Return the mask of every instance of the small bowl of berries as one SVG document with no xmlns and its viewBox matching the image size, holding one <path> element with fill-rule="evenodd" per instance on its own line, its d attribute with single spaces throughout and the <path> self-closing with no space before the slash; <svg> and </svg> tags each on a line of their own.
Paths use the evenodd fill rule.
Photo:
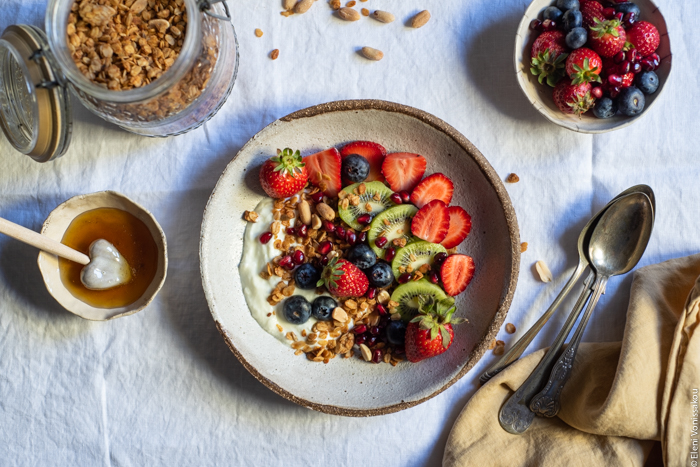
<svg viewBox="0 0 700 467">
<path fill-rule="evenodd" d="M 628 126 L 647 111 L 660 95 L 671 71 L 671 47 L 665 20 L 658 7 L 650 0 L 534 0 L 527 9 L 518 28 L 514 58 L 518 82 L 528 99 L 551 122 L 575 131 L 585 133 L 603 133 Z"/>
</svg>

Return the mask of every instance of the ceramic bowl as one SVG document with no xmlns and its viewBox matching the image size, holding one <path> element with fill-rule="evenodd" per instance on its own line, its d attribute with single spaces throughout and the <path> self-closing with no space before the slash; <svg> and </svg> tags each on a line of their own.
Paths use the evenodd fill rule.
<svg viewBox="0 0 700 467">
<path fill-rule="evenodd" d="M 527 9 L 518 27 L 515 41 L 514 62 L 518 83 L 528 99 L 539 112 L 551 122 L 574 131 L 585 133 L 602 133 L 626 127 L 630 125 L 646 114 L 660 97 L 671 71 L 672 61 L 671 46 L 666 23 L 661 12 L 654 2 L 650 0 L 634 0 L 641 10 L 641 20 L 654 24 L 660 33 L 661 39 L 659 47 L 656 52 L 662 60 L 660 67 L 656 72 L 659 78 L 660 84 L 658 89 L 654 94 L 645 96 L 646 100 L 645 108 L 640 114 L 633 117 L 628 117 L 620 114 L 608 119 L 598 119 L 590 111 L 579 117 L 562 113 L 555 104 L 552 97 L 552 88 L 544 84 L 539 84 L 536 77 L 530 71 L 531 48 L 538 34 L 528 28 L 532 19 L 538 19 L 542 10 L 554 4 L 554 0 L 534 0 Z"/>
<path fill-rule="evenodd" d="M 520 256 L 519 234 L 514 210 L 501 180 L 485 158 L 465 137 L 441 120 L 425 112 L 398 104 L 373 100 L 331 102 L 299 111 L 273 122 L 248 141 L 229 164 L 218 182 L 205 210 L 201 233 L 200 254 L 203 287 L 216 325 L 233 353 L 256 378 L 279 395 L 306 407 L 328 413 L 352 416 L 367 416 L 395 412 L 420 403 L 436 395 L 464 376 L 486 351 L 504 320 L 517 282 Z M 458 250 L 474 257 L 477 272 L 468 289 L 457 297 L 458 315 L 466 317 L 471 321 L 457 328 L 454 343 L 447 352 L 426 362 L 415 364 L 404 362 L 396 366 L 368 363 L 358 358 L 336 358 L 325 364 L 311 362 L 265 332 L 252 316 L 245 301 L 238 270 L 244 246 L 242 240 L 247 223 L 240 218 L 245 210 L 253 210 L 264 195 L 258 180 L 259 167 L 280 148 L 299 148 L 304 156 L 332 147 L 339 147 L 353 140 L 371 140 L 382 144 L 390 152 L 408 151 L 424 155 L 428 161 L 427 173 L 444 172 L 455 182 L 453 203 L 463 207 L 473 216 L 472 232 Z"/>
<path fill-rule="evenodd" d="M 60 278 L 58 256 L 41 251 L 38 257 L 38 265 L 48 291 L 65 309 L 85 319 L 99 321 L 108 320 L 136 313 L 150 304 L 164 283 L 167 270 L 167 247 L 165 235 L 157 221 L 147 209 L 121 194 L 111 191 L 104 191 L 85 195 L 76 196 L 63 203 L 51 212 L 43 225 L 41 233 L 53 239 L 60 241 L 71 222 L 80 214 L 98 208 L 114 208 L 126 211 L 138 218 L 148 227 L 158 248 L 159 257 L 156 274 L 151 284 L 141 297 L 130 305 L 116 308 L 97 308 L 80 301 L 67 290 Z"/>
</svg>

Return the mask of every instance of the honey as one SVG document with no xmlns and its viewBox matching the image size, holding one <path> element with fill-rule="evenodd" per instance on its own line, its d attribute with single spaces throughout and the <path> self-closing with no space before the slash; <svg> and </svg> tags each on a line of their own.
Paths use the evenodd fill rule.
<svg viewBox="0 0 700 467">
<path fill-rule="evenodd" d="M 154 279 L 158 265 L 158 251 L 157 246 L 147 226 L 133 215 L 123 210 L 112 208 L 99 208 L 80 214 L 71 222 L 62 239 L 62 243 L 87 255 L 91 243 L 98 239 L 104 239 L 113 244 L 130 265 L 132 272 L 132 279 L 129 283 L 106 290 L 89 290 L 80 281 L 80 275 L 83 265 L 59 257 L 59 268 L 61 280 L 70 293 L 78 299 L 96 308 L 115 308 L 129 305 L 140 298 Z"/>
</svg>

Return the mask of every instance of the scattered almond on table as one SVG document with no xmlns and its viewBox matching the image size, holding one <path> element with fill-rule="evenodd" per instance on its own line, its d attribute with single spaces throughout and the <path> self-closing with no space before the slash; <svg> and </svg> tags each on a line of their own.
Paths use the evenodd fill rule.
<svg viewBox="0 0 700 467">
<path fill-rule="evenodd" d="M 539 276 L 541 281 L 546 283 L 552 281 L 553 279 L 552 273 L 544 261 L 540 260 L 535 263 L 535 268 Z"/>
<path fill-rule="evenodd" d="M 276 60 L 279 56 L 279 49 L 275 49 L 270 52 L 270 57 L 272 60 Z"/>
<path fill-rule="evenodd" d="M 512 334 L 515 333 L 516 329 L 515 325 L 514 325 L 511 323 L 507 323 L 505 327 L 505 329 L 508 334 Z"/>
<path fill-rule="evenodd" d="M 361 17 L 360 13 L 353 9 L 348 7 L 341 7 L 337 12 L 337 16 L 341 19 L 348 21 L 358 21 Z"/>
<path fill-rule="evenodd" d="M 423 10 L 414 16 L 411 22 L 411 27 L 415 28 L 419 28 L 425 25 L 430 20 L 431 16 L 428 10 Z"/>
<path fill-rule="evenodd" d="M 316 0 L 300 0 L 294 7 L 294 13 L 298 14 L 302 14 L 307 12 L 311 7 L 315 1 Z"/>
<path fill-rule="evenodd" d="M 493 352 L 493 354 L 497 356 L 503 355 L 505 352 L 505 345 L 503 344 L 498 344 L 494 347 Z M 498 341 L 501 342 L 503 341 Z"/>
<path fill-rule="evenodd" d="M 394 21 L 396 17 L 392 14 L 388 12 L 380 10 L 375 10 L 372 14 L 372 18 L 383 23 L 390 23 Z"/>
<path fill-rule="evenodd" d="M 254 32 L 257 38 L 258 37 L 262 37 L 263 35 L 263 31 L 261 29 L 257 28 L 256 28 Z"/>
<path fill-rule="evenodd" d="M 526 242 L 522 242 L 520 246 L 520 250 L 522 254 L 523 253 L 527 251 L 528 247 L 528 243 Z"/>
<path fill-rule="evenodd" d="M 369 47 L 363 47 L 360 52 L 363 56 L 369 60 L 378 61 L 382 59 L 384 55 L 382 51 Z"/>
<path fill-rule="evenodd" d="M 366 8 L 362 8 L 361 10 L 361 14 L 366 17 L 369 16 L 370 13 L 368 9 Z"/>
<path fill-rule="evenodd" d="M 507 184 L 508 183 L 517 183 L 520 179 L 518 175 L 514 173 L 510 173 L 506 179 Z"/>
</svg>

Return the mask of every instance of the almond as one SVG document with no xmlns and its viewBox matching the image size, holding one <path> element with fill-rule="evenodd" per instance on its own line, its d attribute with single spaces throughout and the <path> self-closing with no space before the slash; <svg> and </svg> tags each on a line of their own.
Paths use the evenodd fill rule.
<svg viewBox="0 0 700 467">
<path fill-rule="evenodd" d="M 369 47 L 363 47 L 360 52 L 366 58 L 370 60 L 377 61 L 381 60 L 382 59 L 384 55 L 382 51 Z"/>
<path fill-rule="evenodd" d="M 372 14 L 372 18 L 383 23 L 390 23 L 394 21 L 396 17 L 392 14 L 388 12 L 379 10 L 375 10 Z"/>
<path fill-rule="evenodd" d="M 341 19 L 348 21 L 355 21 L 360 20 L 361 16 L 359 12 L 351 8 L 347 7 L 341 7 L 337 12 L 337 16 Z M 301 1 L 307 1 L 303 0 Z"/>
<path fill-rule="evenodd" d="M 419 28 L 423 26 L 430 20 L 431 16 L 428 10 L 423 10 L 414 16 L 411 21 L 411 27 L 415 28 Z"/>
</svg>

